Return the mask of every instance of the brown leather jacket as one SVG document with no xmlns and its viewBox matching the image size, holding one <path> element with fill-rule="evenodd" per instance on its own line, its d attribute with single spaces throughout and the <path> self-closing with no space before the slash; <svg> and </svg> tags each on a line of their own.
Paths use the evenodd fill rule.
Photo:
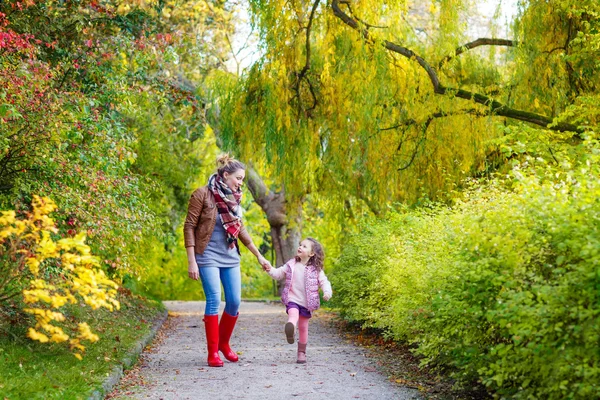
<svg viewBox="0 0 600 400">
<path fill-rule="evenodd" d="M 186 219 L 184 225 L 184 235 L 185 247 L 194 247 L 195 253 L 202 254 L 205 250 L 207 245 L 210 240 L 215 224 L 217 216 L 217 211 L 214 196 L 207 186 L 203 186 L 194 191 L 190 197 Z M 242 227 L 238 239 L 247 247 L 252 243 L 252 239 L 242 224 Z"/>
</svg>

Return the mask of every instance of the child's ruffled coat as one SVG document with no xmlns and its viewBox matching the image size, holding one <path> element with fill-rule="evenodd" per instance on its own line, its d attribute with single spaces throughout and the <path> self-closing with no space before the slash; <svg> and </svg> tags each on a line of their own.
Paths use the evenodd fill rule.
<svg viewBox="0 0 600 400">
<path fill-rule="evenodd" d="M 305 271 L 305 283 L 307 304 L 306 308 L 310 311 L 314 311 L 320 307 L 319 288 L 321 288 L 325 296 L 331 297 L 332 293 L 331 285 L 323 270 L 319 271 L 312 265 L 307 265 Z M 287 305 L 289 298 L 289 292 L 291 287 L 294 268 L 297 261 L 293 258 L 287 262 L 283 266 L 276 269 L 274 268 L 269 271 L 270 276 L 277 280 L 282 280 L 285 276 L 286 282 L 282 294 L 282 302 Z"/>
</svg>

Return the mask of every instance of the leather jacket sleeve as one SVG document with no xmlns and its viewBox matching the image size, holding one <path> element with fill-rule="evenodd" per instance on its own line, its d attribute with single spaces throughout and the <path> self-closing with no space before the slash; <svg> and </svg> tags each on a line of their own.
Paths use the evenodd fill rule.
<svg viewBox="0 0 600 400">
<path fill-rule="evenodd" d="M 191 195 L 188 205 L 188 210 L 186 218 L 184 224 L 184 237 L 185 247 L 195 247 L 195 230 L 198 223 L 198 220 L 202 212 L 204 200 L 198 190 Z"/>
</svg>

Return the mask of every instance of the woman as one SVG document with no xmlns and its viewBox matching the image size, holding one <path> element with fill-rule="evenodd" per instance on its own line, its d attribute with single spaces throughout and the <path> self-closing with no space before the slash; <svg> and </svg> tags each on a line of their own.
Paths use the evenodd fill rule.
<svg viewBox="0 0 600 400">
<path fill-rule="evenodd" d="M 238 238 L 256 257 L 265 270 L 271 265 L 260 253 L 242 223 L 240 202 L 242 195 L 241 189 L 245 175 L 245 165 L 226 154 L 217 158 L 217 173 L 210 177 L 207 185 L 196 190 L 191 196 L 188 207 L 188 211 L 184 226 L 184 237 L 188 260 L 188 276 L 195 280 L 201 279 L 206 299 L 206 305 L 204 318 L 208 352 L 208 365 L 212 367 L 222 367 L 223 363 L 217 351 L 221 351 L 226 359 L 232 362 L 238 362 L 238 355 L 230 348 L 229 341 L 237 320 L 241 297 L 240 257 Z M 219 325 L 218 316 L 221 294 L 221 282 L 224 288 L 226 305 Z"/>
</svg>

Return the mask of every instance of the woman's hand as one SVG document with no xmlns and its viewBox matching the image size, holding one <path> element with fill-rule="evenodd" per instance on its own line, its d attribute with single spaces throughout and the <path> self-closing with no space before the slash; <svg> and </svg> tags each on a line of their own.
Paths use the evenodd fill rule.
<svg viewBox="0 0 600 400">
<path fill-rule="evenodd" d="M 259 255 L 257 258 L 258 261 L 261 266 L 262 266 L 263 270 L 267 271 L 268 272 L 272 267 L 269 261 L 265 259 L 262 255 Z"/>
<path fill-rule="evenodd" d="M 190 264 L 188 266 L 188 277 L 194 280 L 198 280 L 199 278 L 199 272 L 197 264 L 194 263 L 194 265 Z"/>
<path fill-rule="evenodd" d="M 188 262 L 188 277 L 194 280 L 198 280 L 199 278 L 199 272 L 197 264 L 195 258 L 195 254 L 194 247 L 187 247 L 186 250 Z"/>
</svg>

